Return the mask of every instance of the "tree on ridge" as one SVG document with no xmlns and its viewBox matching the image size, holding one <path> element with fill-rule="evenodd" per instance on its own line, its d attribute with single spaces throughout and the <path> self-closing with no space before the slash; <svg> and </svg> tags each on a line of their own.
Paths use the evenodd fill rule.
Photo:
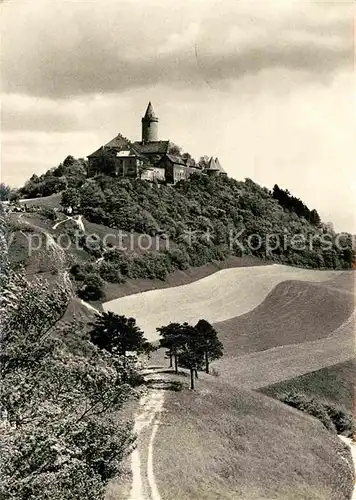
<svg viewBox="0 0 356 500">
<path fill-rule="evenodd" d="M 206 373 L 209 373 L 209 365 L 210 361 L 217 359 L 223 356 L 223 345 L 218 338 L 217 332 L 209 322 L 203 319 L 200 319 L 195 327 L 197 334 L 197 341 L 203 350 L 205 363 L 205 369 Z"/>
<path fill-rule="evenodd" d="M 168 349 L 167 353 L 170 359 L 170 366 L 171 368 L 174 360 L 174 368 L 176 375 L 178 372 L 178 356 L 181 348 L 184 343 L 184 339 L 182 329 L 182 324 L 172 322 L 165 326 L 156 329 L 158 330 L 160 337 L 160 346 Z"/>
<path fill-rule="evenodd" d="M 178 374 L 178 365 L 190 370 L 191 380 L 191 389 L 194 389 L 194 373 L 197 379 L 197 372 L 202 369 L 205 364 L 205 372 L 209 374 L 209 364 L 212 360 L 220 358 L 223 354 L 223 345 L 219 340 L 216 331 L 210 323 L 202 319 L 194 326 L 187 324 L 171 323 L 156 329 L 160 335 L 160 346 L 168 349 L 167 353 L 170 359 L 170 367 L 172 367 L 174 359 L 174 371 Z"/>
</svg>

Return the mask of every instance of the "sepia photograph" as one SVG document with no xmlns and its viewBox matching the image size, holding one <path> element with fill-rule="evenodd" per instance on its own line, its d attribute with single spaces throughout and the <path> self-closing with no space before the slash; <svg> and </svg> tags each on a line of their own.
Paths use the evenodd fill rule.
<svg viewBox="0 0 356 500">
<path fill-rule="evenodd" d="M 0 500 L 356 500 L 356 358 L 355 354 L 356 188 L 355 90 L 356 3 L 351 0 L 0 0 Z"/>
</svg>

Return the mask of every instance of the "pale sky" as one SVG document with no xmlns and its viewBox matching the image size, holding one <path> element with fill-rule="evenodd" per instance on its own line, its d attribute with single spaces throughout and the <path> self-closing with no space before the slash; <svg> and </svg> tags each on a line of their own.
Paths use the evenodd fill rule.
<svg viewBox="0 0 356 500">
<path fill-rule="evenodd" d="M 229 175 L 241 180 L 248 177 L 268 187 L 278 184 L 302 199 L 311 208 L 316 208 L 325 222 L 332 221 L 338 230 L 356 232 L 356 214 L 354 30 L 354 3 L 339 0 L 324 2 L 297 0 L 126 0 L 8 0 L 1 4 L 1 53 L 2 103 L 1 180 L 19 187 L 34 173 L 39 174 L 60 163 L 69 154 L 78 157 L 85 157 L 119 132 L 133 140 L 141 139 L 141 118 L 150 99 L 159 118 L 159 135 L 161 139 L 170 139 L 197 158 L 203 154 L 218 156 L 222 165 Z"/>
</svg>

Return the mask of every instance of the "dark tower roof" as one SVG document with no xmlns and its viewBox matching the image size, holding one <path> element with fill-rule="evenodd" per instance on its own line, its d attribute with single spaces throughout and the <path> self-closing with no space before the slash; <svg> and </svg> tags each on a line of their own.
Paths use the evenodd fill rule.
<svg viewBox="0 0 356 500">
<path fill-rule="evenodd" d="M 154 112 L 153 107 L 151 101 L 150 101 L 147 108 L 144 118 L 146 120 L 158 121 L 158 119 Z"/>
<path fill-rule="evenodd" d="M 206 170 L 213 171 L 220 171 L 219 166 L 217 166 L 215 161 L 213 157 L 211 157 L 208 163 Z"/>
</svg>

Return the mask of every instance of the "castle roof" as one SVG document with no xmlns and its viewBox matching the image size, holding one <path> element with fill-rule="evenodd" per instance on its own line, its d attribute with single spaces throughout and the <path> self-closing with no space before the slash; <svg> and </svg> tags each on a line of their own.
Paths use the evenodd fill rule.
<svg viewBox="0 0 356 500">
<path fill-rule="evenodd" d="M 130 141 L 119 133 L 119 134 L 103 146 L 102 146 L 97 150 L 89 155 L 88 154 L 88 158 L 100 156 L 105 150 L 111 150 L 111 149 L 119 151 L 124 148 L 126 148 L 126 149 L 130 147 Z"/>
<path fill-rule="evenodd" d="M 158 120 L 157 116 L 155 115 L 151 101 L 150 101 L 147 108 L 144 118 L 145 119 L 154 119 Z"/>
<path fill-rule="evenodd" d="M 215 159 L 212 157 L 211 157 L 206 168 L 206 171 L 215 171 L 224 174 L 226 173 L 222 167 L 217 156 Z"/>
<path fill-rule="evenodd" d="M 146 155 L 163 155 L 167 154 L 169 145 L 169 141 L 165 141 L 154 141 L 146 143 L 143 143 L 139 141 L 137 141 L 133 143 L 133 147 L 141 154 Z"/>
<path fill-rule="evenodd" d="M 226 174 L 225 170 L 223 168 L 220 163 L 219 159 L 216 156 L 215 160 L 215 164 L 217 168 L 218 168 L 220 172 Z"/>
<path fill-rule="evenodd" d="M 187 160 L 175 155 L 167 154 L 166 156 L 173 164 L 177 164 L 185 166 L 187 166 Z"/>
<path fill-rule="evenodd" d="M 213 157 L 211 157 L 208 163 L 206 170 L 213 171 L 218 171 L 220 170 L 218 166 L 217 166 L 215 161 Z"/>
</svg>

